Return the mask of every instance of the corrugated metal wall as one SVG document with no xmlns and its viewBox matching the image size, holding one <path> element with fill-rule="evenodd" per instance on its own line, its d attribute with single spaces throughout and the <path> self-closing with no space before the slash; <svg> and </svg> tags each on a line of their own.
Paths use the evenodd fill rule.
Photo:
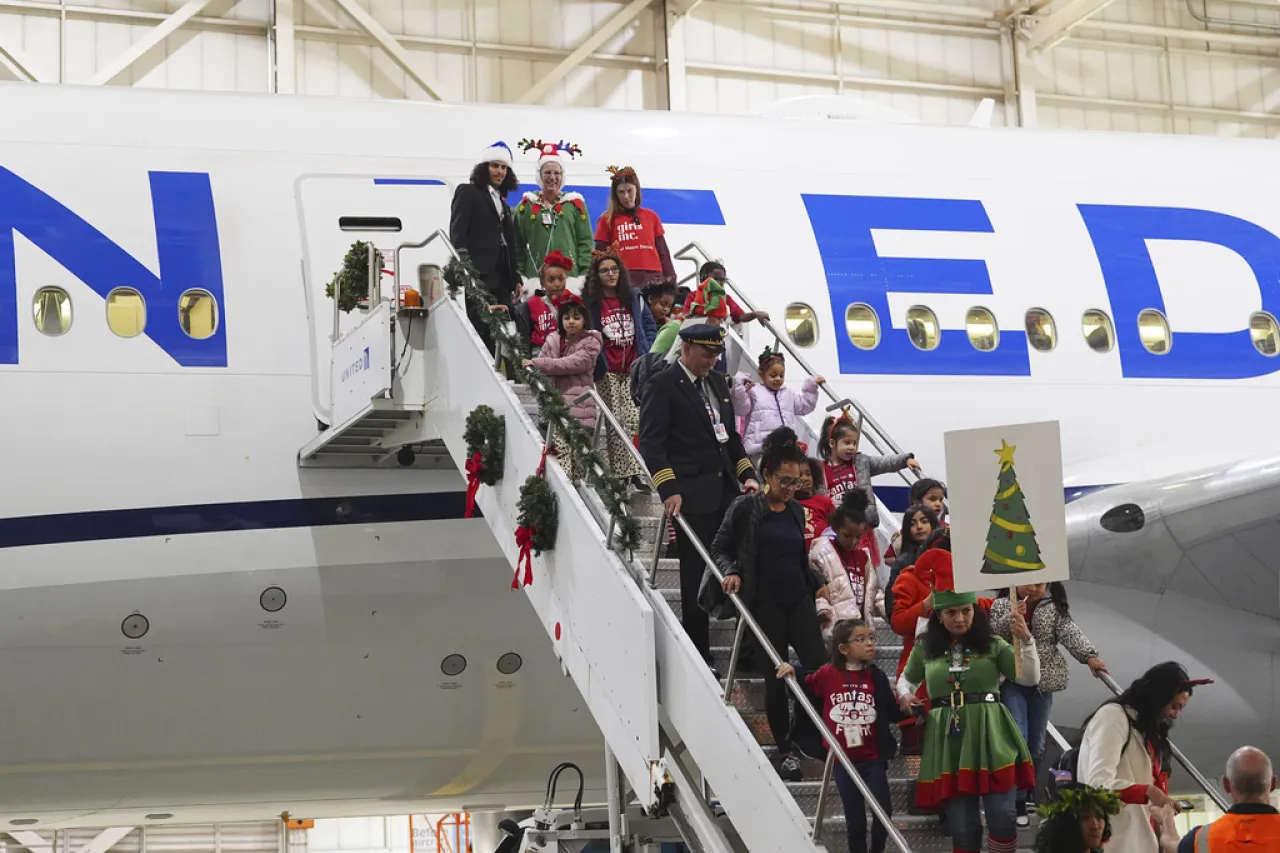
<svg viewBox="0 0 1280 853">
<path fill-rule="evenodd" d="M 283 833 L 280 821 L 258 821 L 239 823 L 176 825 L 152 824 L 135 828 L 109 848 L 112 853 L 281 853 Z M 3 837 L 5 850 L 26 853 L 73 853 L 84 849 L 98 838 L 102 830 L 85 828 L 53 831 L 39 831 L 34 834 L 50 846 L 42 847 L 33 840 L 27 845 L 21 840 L 32 833 L 9 833 Z"/>
<path fill-rule="evenodd" d="M 1276 134 L 1277 66 L 1280 61 L 1280 5 L 1264 0 L 1115 0 L 1045 50 L 1019 52 L 1008 15 L 1017 8 L 1049 16 L 1074 0 L 839 0 L 654 0 L 549 90 L 541 102 L 631 109 L 677 107 L 703 112 L 750 112 L 799 95 L 853 94 L 929 122 L 966 122 L 981 97 L 997 99 L 996 124 L 1019 123 L 1018 90 L 1036 92 L 1034 118 L 1023 105 L 1023 122 L 1052 127 L 1255 136 Z M 354 0 L 407 50 L 415 65 L 447 101 L 514 102 L 630 2 L 599 0 Z M 22 67 L 42 81 L 88 82 L 167 15 L 185 5 L 183 0 L 0 0 L 0 77 L 20 77 Z M 246 91 L 271 91 L 269 32 L 273 0 L 210 0 L 196 17 L 119 75 L 114 85 Z M 296 91 L 306 94 L 425 99 L 427 93 L 332 0 L 287 0 L 294 8 Z M 669 97 L 666 58 L 671 47 L 672 84 L 678 91 Z"/>
</svg>

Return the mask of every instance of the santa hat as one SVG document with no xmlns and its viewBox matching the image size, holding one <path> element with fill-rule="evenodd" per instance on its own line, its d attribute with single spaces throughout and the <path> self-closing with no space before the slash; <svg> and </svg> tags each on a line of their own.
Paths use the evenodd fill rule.
<svg viewBox="0 0 1280 853">
<path fill-rule="evenodd" d="M 563 139 L 557 142 L 547 142 L 525 138 L 520 141 L 519 146 L 524 153 L 536 149 L 539 153 L 536 169 L 536 174 L 540 175 L 543 167 L 548 163 L 555 163 L 560 165 L 564 172 L 563 161 L 560 155 L 562 152 L 568 154 L 572 160 L 582 153 L 579 145 L 566 143 Z"/>
<path fill-rule="evenodd" d="M 687 316 L 729 318 L 729 309 L 726 293 L 722 284 L 713 278 L 709 278 L 704 280 L 686 303 L 685 310 Z"/>
<path fill-rule="evenodd" d="M 505 164 L 509 168 L 513 166 L 513 155 L 511 149 L 505 142 L 497 141 L 492 144 L 485 149 L 478 162 L 483 163 L 491 163 L 496 162 Z"/>
<path fill-rule="evenodd" d="M 546 255 L 544 260 L 543 267 L 558 267 L 563 269 L 568 273 L 572 271 L 574 266 L 573 260 L 567 257 L 559 250 L 555 250 Z"/>
<path fill-rule="evenodd" d="M 933 581 L 932 586 L 935 612 L 947 608 L 977 603 L 977 596 L 975 592 L 963 593 L 955 593 L 952 556 L 950 552 L 941 548 L 931 548 L 919 557 L 915 564 L 917 576 L 932 574 Z"/>
</svg>

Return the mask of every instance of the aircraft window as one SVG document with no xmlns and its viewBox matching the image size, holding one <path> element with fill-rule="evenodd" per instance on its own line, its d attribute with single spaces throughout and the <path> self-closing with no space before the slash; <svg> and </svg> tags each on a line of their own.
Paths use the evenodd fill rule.
<svg viewBox="0 0 1280 853">
<path fill-rule="evenodd" d="M 1103 528 L 1111 532 L 1120 533 L 1136 532 L 1142 529 L 1145 524 L 1145 514 L 1137 504 L 1129 503 L 1114 507 L 1106 511 L 1100 518 L 1100 523 Z"/>
<path fill-rule="evenodd" d="M 877 314 L 869 305 L 859 303 L 848 305 L 845 319 L 847 335 L 856 348 L 866 350 L 874 349 L 880 341 L 880 328 Z"/>
<path fill-rule="evenodd" d="M 1025 328 L 1028 339 L 1032 347 L 1037 351 L 1046 352 L 1052 351 L 1056 345 L 1056 326 L 1052 317 L 1045 309 L 1033 308 L 1027 311 L 1025 317 Z"/>
<path fill-rule="evenodd" d="M 1114 347 L 1114 330 L 1110 319 L 1106 313 L 1100 310 L 1092 309 L 1084 312 L 1082 319 L 1082 331 L 1086 341 L 1090 348 L 1099 353 L 1109 352 Z"/>
<path fill-rule="evenodd" d="M 128 338 L 134 337 L 142 333 L 146 324 L 146 309 L 145 302 L 139 292 L 131 288 L 121 287 L 113 290 L 109 293 L 106 302 L 108 327 L 118 336 Z"/>
<path fill-rule="evenodd" d="M 35 294 L 33 300 L 33 316 L 36 327 L 43 334 L 49 336 L 59 336 L 65 334 L 71 328 L 73 317 L 72 303 L 69 294 L 61 288 L 55 286 L 41 287 Z"/>
<path fill-rule="evenodd" d="M 910 340 L 919 350 L 931 350 L 937 347 L 940 339 L 940 332 L 935 314 L 928 307 L 916 305 L 908 308 L 906 318 L 906 327 Z"/>
<path fill-rule="evenodd" d="M 189 337 L 196 339 L 207 339 L 215 333 L 218 325 L 218 310 L 216 301 L 212 295 L 206 291 L 193 289 L 185 292 L 180 296 L 178 306 L 180 326 Z"/>
<path fill-rule="evenodd" d="M 817 322 L 815 313 L 811 307 L 803 303 L 794 303 L 786 307 L 784 323 L 787 334 L 796 345 L 803 348 L 808 348 L 815 345 L 817 338 Z"/>
<path fill-rule="evenodd" d="M 1280 345 L 1280 327 L 1278 327 L 1276 318 L 1267 312 L 1257 312 L 1250 317 L 1250 333 L 1253 344 L 1260 353 L 1267 356 L 1276 356 Z"/>
<path fill-rule="evenodd" d="M 985 352 L 994 350 L 998 346 L 999 338 L 999 331 L 997 323 L 993 315 L 988 309 L 981 307 L 971 307 L 966 314 L 966 329 L 970 342 L 977 350 Z"/>
<path fill-rule="evenodd" d="M 1146 349 L 1154 354 L 1166 354 L 1171 346 L 1171 334 L 1167 320 L 1161 311 L 1154 309 L 1145 309 L 1139 313 L 1138 324 L 1141 342 Z"/>
</svg>

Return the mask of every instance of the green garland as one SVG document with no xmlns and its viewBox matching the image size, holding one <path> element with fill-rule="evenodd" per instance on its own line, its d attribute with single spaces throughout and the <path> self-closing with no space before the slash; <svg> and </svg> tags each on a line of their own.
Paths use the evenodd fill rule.
<svg viewBox="0 0 1280 853">
<path fill-rule="evenodd" d="M 485 405 L 479 405 L 467 417 L 464 432 L 467 459 L 480 455 L 479 479 L 482 484 L 492 486 L 502 479 L 505 447 L 505 416 L 497 415 L 492 408 Z"/>
<path fill-rule="evenodd" d="M 341 269 L 333 275 L 325 290 L 326 296 L 332 299 L 337 289 L 340 310 L 347 313 L 356 308 L 361 300 L 367 297 L 369 289 L 368 251 L 371 244 L 364 241 L 356 241 L 344 257 Z M 375 260 L 376 274 L 380 276 L 383 265 L 383 254 L 375 248 Z"/>
<path fill-rule="evenodd" d="M 531 528 L 534 532 L 533 539 L 533 549 L 536 555 L 554 549 L 558 527 L 558 510 L 556 496 L 543 476 L 535 475 L 529 476 L 521 487 L 518 505 L 518 526 Z"/>
<path fill-rule="evenodd" d="M 1074 785 L 1059 789 L 1057 799 L 1039 808 L 1038 813 L 1042 818 L 1051 819 L 1062 817 L 1069 817 L 1077 821 L 1089 814 L 1113 816 L 1119 814 L 1123 803 L 1118 793 L 1108 789 L 1102 789 L 1084 785 Z"/>
<path fill-rule="evenodd" d="M 490 302 L 478 280 L 473 266 L 466 260 L 452 260 L 443 272 L 451 298 L 463 293 L 470 314 L 483 318 L 493 340 L 499 343 L 505 352 L 519 354 L 509 365 L 517 380 L 530 388 L 538 408 L 540 420 L 551 426 L 558 454 L 572 456 L 581 461 L 589 487 L 595 491 L 610 514 L 616 519 L 618 549 L 634 552 L 640 544 L 639 525 L 629 509 L 627 483 L 611 471 L 602 452 L 592 446 L 592 435 L 571 412 L 561 393 L 538 369 L 522 367 L 521 362 L 529 350 L 523 341 L 507 329 L 506 313 L 489 311 Z"/>
</svg>

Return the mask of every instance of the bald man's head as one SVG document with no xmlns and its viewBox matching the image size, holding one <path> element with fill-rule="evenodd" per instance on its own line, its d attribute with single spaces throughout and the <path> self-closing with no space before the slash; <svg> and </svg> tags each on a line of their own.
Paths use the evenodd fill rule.
<svg viewBox="0 0 1280 853">
<path fill-rule="evenodd" d="M 1272 764 L 1267 755 L 1260 750 L 1249 746 L 1238 748 L 1230 757 L 1226 767 L 1226 788 L 1236 802 L 1253 802 L 1268 803 L 1270 792 L 1274 789 L 1276 781 L 1273 775 Z"/>
</svg>

